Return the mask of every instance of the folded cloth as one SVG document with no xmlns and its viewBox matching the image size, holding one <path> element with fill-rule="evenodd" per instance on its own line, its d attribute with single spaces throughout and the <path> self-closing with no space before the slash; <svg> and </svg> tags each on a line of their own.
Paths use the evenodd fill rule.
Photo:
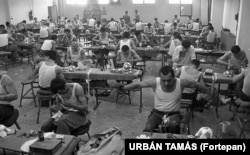
<svg viewBox="0 0 250 155">
<path fill-rule="evenodd" d="M 24 152 L 30 152 L 30 146 L 39 139 L 37 138 L 33 139 L 27 141 L 21 146 L 20 150 Z M 46 132 L 48 133 L 44 133 L 44 137 L 47 138 L 52 138 L 52 136 L 56 133 L 52 132 Z"/>
</svg>

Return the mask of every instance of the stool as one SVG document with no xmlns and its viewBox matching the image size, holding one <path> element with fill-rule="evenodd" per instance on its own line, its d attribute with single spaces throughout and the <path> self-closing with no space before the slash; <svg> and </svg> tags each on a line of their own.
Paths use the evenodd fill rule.
<svg viewBox="0 0 250 155">
<path fill-rule="evenodd" d="M 3 61 L 2 64 L 3 65 L 5 66 L 5 70 L 7 70 L 7 65 L 11 63 L 7 63 L 8 61 L 8 56 L 12 55 L 12 53 L 11 52 L 1 51 L 0 52 L 0 59 Z"/>
<path fill-rule="evenodd" d="M 14 108 L 14 114 L 7 120 L 1 123 L 7 127 L 9 127 L 13 125 L 14 123 L 19 131 L 20 129 L 21 131 L 21 128 L 18 123 L 17 120 L 19 116 L 19 111 L 18 110 Z"/>
<path fill-rule="evenodd" d="M 79 127 L 71 131 L 71 135 L 73 135 L 77 137 L 78 136 L 82 135 L 87 134 L 87 135 L 90 140 L 91 137 L 89 133 L 89 129 L 91 124 L 91 122 L 89 119 L 86 124 L 82 125 Z"/>
<path fill-rule="evenodd" d="M 51 91 L 40 90 L 39 89 L 37 93 L 38 95 L 38 106 L 37 121 L 37 125 L 39 122 L 40 113 L 41 107 L 41 102 L 44 101 L 49 101 L 49 106 L 50 108 L 52 104 L 52 100 L 53 94 Z M 52 116 L 52 112 L 50 110 L 50 116 Z"/>
<path fill-rule="evenodd" d="M 34 79 L 25 79 L 25 80 L 21 82 L 22 86 L 21 96 L 20 103 L 20 108 L 22 105 L 22 100 L 25 99 L 33 99 L 35 104 L 35 106 L 37 106 L 36 101 L 36 96 L 34 92 L 34 88 L 35 88 L 33 84 L 35 83 L 39 83 L 38 82 L 34 82 Z M 24 88 L 26 85 L 30 85 L 30 87 L 24 94 Z M 33 96 L 27 96 L 30 91 L 31 91 L 32 95 Z"/>
<path fill-rule="evenodd" d="M 236 117 L 238 124 L 239 122 L 240 131 L 239 138 L 246 138 L 245 134 L 244 134 L 246 122 L 247 124 L 248 120 L 249 122 L 248 117 L 250 113 L 250 101 L 244 101 L 240 99 L 238 99 L 234 102 L 236 102 L 236 108 L 233 115 L 232 119 L 234 120 L 235 116 Z M 243 110 L 242 115 L 240 115 L 239 108 L 242 108 Z"/>
</svg>

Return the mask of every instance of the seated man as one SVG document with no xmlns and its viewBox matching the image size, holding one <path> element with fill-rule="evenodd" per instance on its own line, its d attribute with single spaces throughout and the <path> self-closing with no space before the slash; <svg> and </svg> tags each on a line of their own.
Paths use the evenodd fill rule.
<svg viewBox="0 0 250 155">
<path fill-rule="evenodd" d="M 148 120 L 146 124 L 145 131 L 153 132 L 153 130 L 157 128 L 162 122 L 162 117 L 165 115 L 169 116 L 177 114 L 179 115 L 180 113 L 181 97 L 183 89 L 188 87 L 195 88 L 196 88 L 202 92 L 203 92 L 210 95 L 209 91 L 204 85 L 199 83 L 195 81 L 191 81 L 186 79 L 180 79 L 175 77 L 174 70 L 169 66 L 165 66 L 160 69 L 159 73 L 159 77 L 148 79 L 148 80 L 136 83 L 132 83 L 128 85 L 114 84 L 110 87 L 116 87 L 122 90 L 126 90 L 143 88 L 150 87 L 153 89 L 154 95 L 154 108 L 148 118 Z M 176 122 L 176 126 L 170 129 L 169 128 L 169 132 L 174 133 L 180 133 L 180 117 L 179 119 L 177 118 Z"/>
<path fill-rule="evenodd" d="M 172 57 L 172 60 L 174 64 L 174 66 L 179 67 L 184 65 L 188 65 L 191 61 L 191 60 L 196 59 L 195 50 L 193 46 L 192 46 L 190 41 L 188 40 L 183 40 L 181 45 L 176 47 Z"/>
<path fill-rule="evenodd" d="M 248 60 L 245 52 L 241 50 L 239 46 L 238 45 L 234 45 L 233 47 L 232 45 L 231 51 L 226 52 L 224 55 L 217 59 L 217 63 L 224 65 L 226 65 L 228 70 L 231 70 L 235 73 L 233 74 L 238 74 L 241 70 L 241 68 L 243 68 L 247 67 L 248 63 Z M 232 84 L 228 85 L 228 90 L 231 91 L 236 90 L 234 89 L 238 87 L 242 84 L 239 83 L 237 84 Z M 221 99 L 221 100 L 224 104 L 228 103 L 231 99 L 229 98 L 227 99 L 222 96 Z"/>
<path fill-rule="evenodd" d="M 10 105 L 12 101 L 16 100 L 18 97 L 17 90 L 13 80 L 7 75 L 3 75 L 5 74 L 0 73 L 0 124 L 3 124 L 4 126 L 4 122 L 10 118 L 14 113 L 14 109 L 12 105 Z"/>
<path fill-rule="evenodd" d="M 71 47 L 70 46 L 67 50 L 67 61 L 69 65 L 72 65 L 77 66 L 77 63 L 83 60 L 84 58 L 85 60 L 85 50 L 83 48 L 79 47 L 79 43 L 75 42 L 72 42 Z"/>
<path fill-rule="evenodd" d="M 132 65 L 137 62 L 142 60 L 141 59 L 140 57 L 134 50 L 130 49 L 128 45 L 123 45 L 121 49 L 122 50 L 119 50 L 117 54 L 116 63 L 122 66 L 122 64 L 124 64 L 126 62 L 131 62 Z"/>
<path fill-rule="evenodd" d="M 77 41 L 77 39 L 74 34 L 72 34 L 70 29 L 65 29 L 64 31 L 65 33 L 62 40 L 63 42 L 63 46 L 65 47 L 69 47 L 73 41 Z"/>
<path fill-rule="evenodd" d="M 50 39 L 48 39 L 44 40 L 44 41 L 41 47 L 41 51 L 40 56 L 43 57 L 45 56 L 46 51 L 50 51 L 51 50 L 55 51 L 56 49 L 56 45 L 57 47 L 56 43 L 57 39 L 57 35 L 51 35 Z"/>
<path fill-rule="evenodd" d="M 125 45 L 129 46 L 129 48 L 134 50 L 136 47 L 135 42 L 131 39 L 130 38 L 130 32 L 127 32 L 127 31 L 123 33 L 123 37 L 118 43 L 116 46 L 116 50 L 121 50 L 122 46 Z"/>
<path fill-rule="evenodd" d="M 103 27 L 100 29 L 100 33 L 96 35 L 93 39 L 94 42 L 99 44 L 102 45 L 109 45 L 109 39 L 113 40 L 116 45 L 116 40 L 112 35 L 107 32 L 106 33 L 106 29 L 107 28 Z"/>
<path fill-rule="evenodd" d="M 45 90 L 49 91 L 51 90 L 50 85 L 51 82 L 54 78 L 59 77 L 63 79 L 64 79 L 63 72 L 62 73 L 62 68 L 58 66 L 55 62 L 56 61 L 56 57 L 57 53 L 54 51 L 47 51 L 45 54 L 45 61 L 40 62 L 34 71 L 31 77 L 32 78 L 34 78 L 38 73 L 39 77 L 39 86 L 41 90 Z"/>
<path fill-rule="evenodd" d="M 201 73 L 198 69 L 200 65 L 200 61 L 196 59 L 193 59 L 189 65 L 183 66 L 177 71 L 176 76 L 177 77 L 181 78 L 179 79 L 184 79 L 193 80 L 197 82 L 201 82 L 204 83 L 202 79 L 203 79 L 202 76 L 202 71 Z M 183 95 L 182 97 L 186 99 L 193 99 L 193 97 L 194 96 L 190 95 L 195 93 L 195 89 L 193 88 L 185 88 L 182 93 L 184 93 L 181 95 Z"/>
<path fill-rule="evenodd" d="M 21 53 L 20 50 L 17 45 L 13 43 L 14 44 L 8 44 L 10 43 L 9 41 L 15 42 L 14 41 L 16 40 L 10 36 L 7 32 L 7 30 L 3 30 L 2 33 L 1 35 L 0 33 L 0 51 L 12 52 L 10 53 L 12 53 L 11 58 L 14 62 L 15 61 L 18 55 L 18 53 Z"/>
<path fill-rule="evenodd" d="M 228 70 L 235 70 L 237 73 L 241 68 L 242 66 L 243 68 L 247 67 L 248 61 L 246 54 L 244 51 L 242 51 L 238 45 L 234 45 L 233 47 L 232 45 L 231 51 L 226 52 L 224 55 L 217 59 L 217 63 L 224 65 L 226 65 Z"/>
<path fill-rule="evenodd" d="M 147 44 L 148 43 L 150 42 L 149 38 L 145 35 L 139 31 L 136 31 L 134 36 L 134 40 L 137 47 L 145 47 Z"/>
<path fill-rule="evenodd" d="M 206 38 L 205 47 L 210 49 L 214 49 L 214 48 L 216 44 L 217 34 L 214 30 L 214 28 L 215 27 L 211 26 L 210 25 L 208 33 Z"/>
<path fill-rule="evenodd" d="M 60 110 L 62 114 L 62 116 L 57 118 L 51 118 L 44 122 L 41 127 L 41 130 L 45 132 L 49 132 L 55 129 L 57 134 L 61 134 L 70 135 L 72 130 L 76 129 L 81 126 L 87 123 L 86 114 L 87 116 L 88 110 L 88 106 L 86 101 L 83 95 L 84 94 L 83 89 L 81 85 L 77 83 L 66 83 L 65 79 L 58 78 L 56 78 L 51 81 L 51 86 L 50 84 L 51 89 L 54 94 L 57 94 L 57 105 L 52 109 L 55 111 Z"/>
</svg>

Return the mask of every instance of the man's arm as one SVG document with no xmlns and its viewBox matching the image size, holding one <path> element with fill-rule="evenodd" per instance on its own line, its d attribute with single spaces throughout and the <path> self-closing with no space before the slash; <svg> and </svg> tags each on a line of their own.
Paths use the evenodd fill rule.
<svg viewBox="0 0 250 155">
<path fill-rule="evenodd" d="M 150 87 L 155 88 L 156 84 L 156 79 L 154 78 L 150 78 L 152 79 L 149 79 L 145 81 L 133 83 L 127 85 L 121 86 L 121 89 L 128 90 L 134 89 L 145 88 Z"/>
<path fill-rule="evenodd" d="M 233 77 L 232 82 L 232 83 L 236 83 L 242 80 L 243 78 L 244 80 L 245 75 L 245 71 L 246 73 L 248 69 L 246 69 L 239 74 Z"/>
<path fill-rule="evenodd" d="M 58 77 L 62 79 L 64 79 L 64 75 L 61 67 L 60 66 L 56 66 L 55 71 L 56 73 L 56 77 Z"/>
<path fill-rule="evenodd" d="M 211 94 L 210 90 L 206 87 L 204 83 L 200 83 L 193 80 L 192 81 L 190 80 L 185 79 L 181 79 L 181 89 L 183 90 L 185 88 L 195 88 L 201 91 L 201 92 L 207 94 L 210 98 Z"/>
<path fill-rule="evenodd" d="M 78 110 L 83 113 L 88 111 L 88 107 L 86 99 L 85 100 L 83 93 L 84 95 L 84 92 L 82 86 L 78 85 L 76 85 L 75 89 L 75 93 L 76 97 L 78 100 L 80 104 L 75 104 L 67 102 L 64 102 L 63 104 L 68 107 L 74 108 L 74 109 Z"/>
<path fill-rule="evenodd" d="M 228 52 L 224 54 L 224 55 L 217 59 L 217 63 L 224 65 L 228 65 L 227 66 L 229 65 L 228 62 L 225 61 L 228 61 L 229 57 L 230 52 L 229 54 Z"/>
<path fill-rule="evenodd" d="M 131 49 L 132 54 L 133 56 L 133 60 L 134 62 L 141 61 L 141 59 L 139 55 L 133 50 Z"/>
<path fill-rule="evenodd" d="M 4 78 L 2 82 L 3 87 L 6 89 L 7 94 L 1 94 L 0 97 L 0 101 L 12 101 L 17 99 L 18 97 L 17 90 L 12 79 L 8 76 L 4 76 Z"/>
<path fill-rule="evenodd" d="M 99 35 L 97 34 L 92 40 L 95 42 L 99 42 Z"/>
<path fill-rule="evenodd" d="M 179 55 L 180 51 L 178 47 L 176 47 L 172 57 L 172 61 L 174 62 L 178 62 L 179 60 Z"/>
<path fill-rule="evenodd" d="M 191 53 L 191 60 L 197 59 L 196 58 L 195 50 L 193 46 L 190 47 Z"/>
</svg>

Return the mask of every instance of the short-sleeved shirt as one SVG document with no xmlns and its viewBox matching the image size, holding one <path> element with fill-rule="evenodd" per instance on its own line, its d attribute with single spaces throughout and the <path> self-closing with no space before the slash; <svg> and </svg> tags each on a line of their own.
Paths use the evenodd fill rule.
<svg viewBox="0 0 250 155">
<path fill-rule="evenodd" d="M 227 68 L 230 69 L 240 69 L 243 64 L 245 66 L 248 61 L 247 62 L 247 57 L 245 52 L 243 51 L 239 51 L 241 52 L 237 54 L 237 58 L 235 57 L 231 51 L 229 51 L 225 53 L 221 58 L 223 61 L 227 61 L 229 64 L 229 66 L 233 66 L 233 68 Z"/>
<path fill-rule="evenodd" d="M 181 45 L 176 47 L 174 52 L 173 55 L 172 59 L 175 64 L 180 66 L 187 65 L 191 62 L 191 60 L 195 59 L 196 58 L 195 51 L 194 47 L 191 45 L 187 51 L 186 50 L 185 57 L 181 59 L 179 59 L 180 52 L 181 53 L 183 50 L 183 46 Z"/>
</svg>

